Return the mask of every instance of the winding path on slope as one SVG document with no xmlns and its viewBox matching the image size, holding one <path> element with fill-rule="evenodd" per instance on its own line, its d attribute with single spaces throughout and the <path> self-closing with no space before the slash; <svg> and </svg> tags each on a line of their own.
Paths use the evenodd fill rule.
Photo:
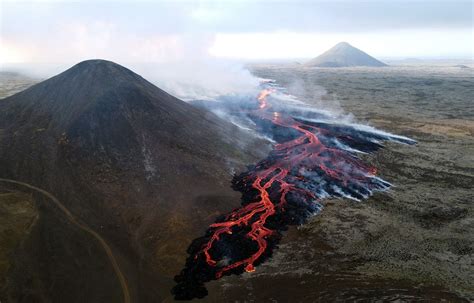
<svg viewBox="0 0 474 303">
<path fill-rule="evenodd" d="M 20 185 L 40 193 L 50 199 L 64 214 L 69 221 L 80 229 L 91 235 L 98 240 L 105 252 L 110 262 L 121 285 L 122 290 L 123 294 L 123 303 L 130 303 L 131 301 L 130 293 L 128 285 L 124 275 L 121 270 L 111 248 L 107 243 L 99 234 L 83 223 L 76 219 L 70 211 L 53 195 L 45 190 L 26 183 L 14 180 L 0 178 L 0 182 L 3 182 Z"/>
</svg>

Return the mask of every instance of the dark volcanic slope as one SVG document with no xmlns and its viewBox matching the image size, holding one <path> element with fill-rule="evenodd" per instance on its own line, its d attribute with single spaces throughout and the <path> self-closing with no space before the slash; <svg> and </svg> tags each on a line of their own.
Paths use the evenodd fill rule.
<svg viewBox="0 0 474 303">
<path fill-rule="evenodd" d="M 173 97 L 124 67 L 105 60 L 91 60 L 79 63 L 65 72 L 0 101 L 0 177 L 20 180 L 48 190 L 60 199 L 72 213 L 106 238 L 118 257 L 130 285 L 133 301 L 155 302 L 168 296 L 174 273 L 183 265 L 186 247 L 212 219 L 216 213 L 228 210 L 239 204 L 239 195 L 230 189 L 231 172 L 254 160 L 257 156 L 246 153 L 255 142 L 237 129 L 214 115 L 194 107 Z M 74 228 L 46 199 L 38 197 L 41 213 L 28 241 L 21 246 L 9 276 L 8 294 L 13 301 L 28 302 L 116 302 L 121 292 L 119 285 L 99 246 L 93 239 Z"/>
<path fill-rule="evenodd" d="M 376 67 L 385 66 L 387 65 L 364 52 L 354 47 L 346 42 L 342 42 L 337 44 L 333 47 L 324 53 L 306 63 L 307 66 L 322 67 L 340 67 L 363 66 L 371 66 Z"/>
</svg>

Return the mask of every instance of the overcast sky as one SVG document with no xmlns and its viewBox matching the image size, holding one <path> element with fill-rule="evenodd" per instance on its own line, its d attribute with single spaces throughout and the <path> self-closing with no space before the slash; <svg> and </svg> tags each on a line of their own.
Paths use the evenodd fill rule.
<svg viewBox="0 0 474 303">
<path fill-rule="evenodd" d="M 1 38 L 0 63 L 25 62 L 75 62 L 90 58 L 103 58 L 123 62 L 172 62 L 210 57 L 250 60 L 295 58 L 308 58 L 316 56 L 337 42 L 346 41 L 376 57 L 385 58 L 423 57 L 428 58 L 472 58 L 473 46 L 473 1 L 438 1 L 289 1 L 140 1 L 17 1 L 1 0 Z"/>
</svg>

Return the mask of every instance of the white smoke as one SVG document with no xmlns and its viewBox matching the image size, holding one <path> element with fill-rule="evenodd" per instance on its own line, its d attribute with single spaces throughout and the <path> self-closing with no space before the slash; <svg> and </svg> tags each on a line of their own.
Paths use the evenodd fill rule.
<svg viewBox="0 0 474 303">
<path fill-rule="evenodd" d="M 205 57 L 198 60 L 188 61 L 183 61 L 172 63 L 136 64 L 133 69 L 145 78 L 164 90 L 181 99 L 186 101 L 193 100 L 214 100 L 220 96 L 227 95 L 254 94 L 258 91 L 259 80 L 243 67 L 240 63 L 236 62 L 206 58 Z"/>
<path fill-rule="evenodd" d="M 35 53 L 31 60 L 23 63 L 1 63 L 0 70 L 6 71 L 16 71 L 35 78 L 46 79 L 55 75 L 84 60 L 95 59 L 102 59 L 111 61 L 126 67 L 139 74 L 160 88 L 177 97 L 184 100 L 204 99 L 209 100 L 224 95 L 255 93 L 259 84 L 259 80 L 243 67 L 243 63 L 235 60 L 217 58 L 210 55 L 209 50 L 214 42 L 214 34 L 203 33 L 155 34 L 151 36 L 138 37 L 128 34 L 121 34 L 118 28 L 114 26 L 95 22 L 90 24 L 71 24 L 65 27 L 58 33 L 52 33 L 53 38 L 48 48 L 37 48 L 31 46 Z M 34 45 L 42 45 L 39 41 Z M 53 59 L 51 53 L 55 54 Z"/>
</svg>

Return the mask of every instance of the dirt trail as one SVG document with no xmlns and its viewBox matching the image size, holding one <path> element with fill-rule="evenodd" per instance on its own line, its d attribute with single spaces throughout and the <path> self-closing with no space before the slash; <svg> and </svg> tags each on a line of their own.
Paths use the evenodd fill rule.
<svg viewBox="0 0 474 303">
<path fill-rule="evenodd" d="M 96 232 L 87 226 L 76 219 L 73 215 L 55 196 L 48 192 L 42 189 L 26 183 L 14 180 L 0 178 L 0 182 L 5 182 L 20 185 L 38 192 L 44 195 L 50 199 L 64 214 L 68 220 L 82 230 L 88 233 L 98 240 L 101 245 L 106 253 L 116 274 L 116 275 L 120 282 L 123 293 L 124 303 L 131 303 L 130 293 L 127 282 L 110 247 L 102 237 Z"/>
</svg>

